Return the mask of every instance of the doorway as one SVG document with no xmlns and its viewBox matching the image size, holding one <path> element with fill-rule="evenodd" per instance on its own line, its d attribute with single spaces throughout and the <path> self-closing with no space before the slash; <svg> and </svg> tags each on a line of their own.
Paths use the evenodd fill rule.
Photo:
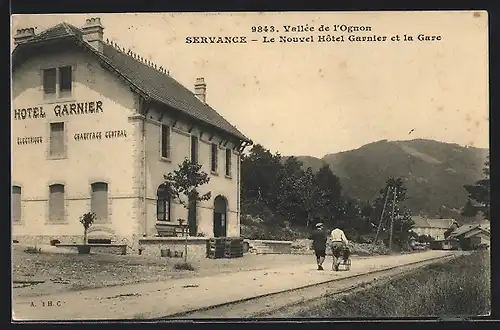
<svg viewBox="0 0 500 330">
<path fill-rule="evenodd" d="M 227 200 L 224 196 L 218 195 L 214 201 L 214 216 L 213 225 L 214 237 L 226 237 L 227 233 Z"/>
</svg>

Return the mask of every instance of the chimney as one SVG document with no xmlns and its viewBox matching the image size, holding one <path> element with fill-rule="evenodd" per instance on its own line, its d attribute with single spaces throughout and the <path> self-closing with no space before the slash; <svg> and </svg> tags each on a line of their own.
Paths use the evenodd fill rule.
<svg viewBox="0 0 500 330">
<path fill-rule="evenodd" d="M 194 88 L 196 97 L 204 103 L 206 103 L 206 88 L 207 86 L 205 82 L 203 77 L 196 79 Z"/>
<path fill-rule="evenodd" d="M 101 53 L 103 52 L 103 32 L 104 28 L 101 24 L 100 18 L 88 18 L 86 22 L 82 29 L 83 33 L 83 39 L 98 51 Z"/>
<path fill-rule="evenodd" d="M 23 43 L 32 39 L 35 37 L 35 29 L 31 27 L 32 28 L 29 28 L 17 29 L 16 34 L 14 37 L 14 44 L 17 45 L 21 43 Z"/>
</svg>

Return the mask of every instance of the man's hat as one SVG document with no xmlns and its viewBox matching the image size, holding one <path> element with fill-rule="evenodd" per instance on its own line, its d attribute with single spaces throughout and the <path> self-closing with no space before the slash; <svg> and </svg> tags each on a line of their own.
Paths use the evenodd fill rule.
<svg viewBox="0 0 500 330">
<path fill-rule="evenodd" d="M 323 223 L 319 222 L 321 223 L 317 223 L 316 226 L 315 224 L 316 228 L 323 226 Z"/>
</svg>

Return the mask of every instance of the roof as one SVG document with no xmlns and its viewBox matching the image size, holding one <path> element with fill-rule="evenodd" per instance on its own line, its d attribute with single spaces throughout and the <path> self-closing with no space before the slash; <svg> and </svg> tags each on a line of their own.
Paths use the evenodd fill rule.
<svg viewBox="0 0 500 330">
<path fill-rule="evenodd" d="M 203 122 L 248 143 L 253 142 L 231 124 L 207 104 L 201 101 L 187 88 L 182 85 L 170 76 L 138 60 L 137 59 L 112 45 L 103 42 L 103 53 L 98 52 L 82 39 L 82 30 L 68 23 L 61 23 L 40 33 L 32 39 L 19 45 L 14 50 L 13 55 L 13 59 L 19 48 L 52 40 L 67 38 L 73 38 L 81 46 L 86 47 L 93 54 L 103 61 L 120 75 L 130 84 L 149 98 L 155 101 L 173 108 L 183 113 L 188 116 Z"/>
<path fill-rule="evenodd" d="M 455 223 L 455 219 L 428 219 L 421 216 L 412 216 L 412 219 L 415 223 L 414 228 L 429 228 L 444 229 L 448 229 Z"/>
<path fill-rule="evenodd" d="M 490 234 L 490 232 L 489 227 L 482 226 L 481 224 L 472 224 L 467 225 L 464 225 L 458 228 L 450 234 L 450 236 L 457 237 L 468 233 L 475 229 L 479 229 Z"/>
<path fill-rule="evenodd" d="M 479 229 L 479 231 L 471 230 L 470 231 L 465 233 L 464 236 L 465 238 L 469 238 L 474 236 L 478 234 L 479 233 L 483 233 L 489 236 L 491 235 L 490 232 L 483 228 L 479 227 L 474 229 Z"/>
</svg>

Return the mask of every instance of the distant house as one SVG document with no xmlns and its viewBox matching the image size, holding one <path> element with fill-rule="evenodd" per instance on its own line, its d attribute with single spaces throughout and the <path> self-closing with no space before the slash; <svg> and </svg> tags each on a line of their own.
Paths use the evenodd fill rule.
<svg viewBox="0 0 500 330">
<path fill-rule="evenodd" d="M 489 225 L 474 224 L 476 225 L 464 225 L 458 228 L 450 234 L 450 238 L 453 238 L 459 240 L 463 249 L 472 249 L 480 245 L 484 244 L 490 247 L 490 238 L 491 234 Z"/>
<path fill-rule="evenodd" d="M 415 224 L 412 231 L 418 235 L 426 235 L 431 237 L 435 240 L 439 241 L 445 239 L 445 232 L 449 229 L 454 226 L 459 227 L 454 219 L 431 219 L 425 218 L 421 216 L 413 216 L 412 219 Z"/>
</svg>

